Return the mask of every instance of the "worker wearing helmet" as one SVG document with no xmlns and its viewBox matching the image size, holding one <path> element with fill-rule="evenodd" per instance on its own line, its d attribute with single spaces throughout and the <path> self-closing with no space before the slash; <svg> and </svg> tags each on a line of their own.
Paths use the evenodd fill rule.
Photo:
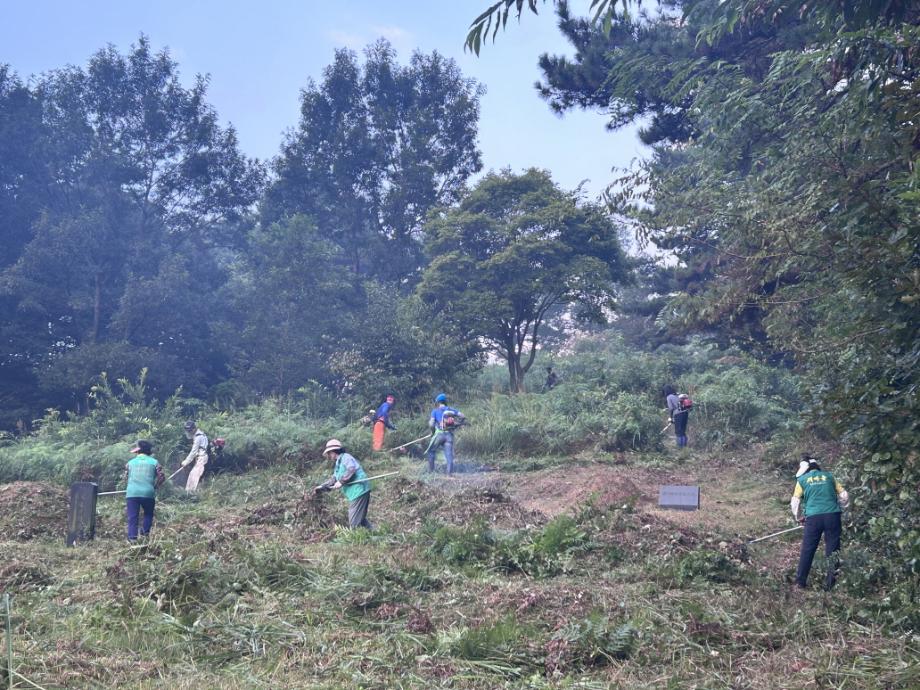
<svg viewBox="0 0 920 690">
<path fill-rule="evenodd" d="M 448 475 L 452 474 L 454 461 L 453 445 L 454 441 L 453 431 L 465 422 L 465 417 L 460 411 L 447 405 L 447 397 L 445 393 L 439 393 L 435 398 L 436 407 L 432 410 L 429 420 L 429 426 L 433 431 L 433 435 L 426 451 L 429 470 L 433 472 L 435 467 L 435 456 L 438 450 L 443 447 L 446 463 L 446 470 Z"/>
<path fill-rule="evenodd" d="M 815 553 L 823 533 L 825 544 L 825 552 L 829 562 L 824 588 L 829 591 L 835 584 L 837 572 L 837 553 L 840 547 L 841 527 L 841 511 L 849 502 L 848 494 L 830 472 L 822 470 L 816 459 L 804 454 L 796 474 L 796 483 L 790 505 L 794 517 L 803 524 L 804 529 L 796 580 L 798 588 L 805 588 Z M 804 501 L 804 516 L 799 518 L 799 510 Z"/>
<path fill-rule="evenodd" d="M 349 454 L 338 439 L 330 439 L 326 444 L 323 453 L 324 457 L 334 461 L 333 475 L 324 483 L 314 487 L 314 494 L 339 488 L 349 501 L 348 510 L 349 524 L 350 528 L 364 527 L 372 530 L 372 526 L 367 517 L 371 488 L 365 472 L 357 460 Z"/>
<path fill-rule="evenodd" d="M 186 458 L 182 463 L 183 468 L 192 465 L 187 478 L 186 491 L 193 493 L 197 492 L 199 483 L 207 465 L 209 441 L 205 433 L 199 429 L 194 421 L 190 420 L 185 423 L 186 436 L 192 441 L 192 447 Z"/>
</svg>

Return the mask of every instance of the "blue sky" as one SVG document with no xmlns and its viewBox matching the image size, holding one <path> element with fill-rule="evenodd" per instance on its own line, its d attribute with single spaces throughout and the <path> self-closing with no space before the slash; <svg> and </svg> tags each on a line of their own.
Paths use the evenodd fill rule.
<svg viewBox="0 0 920 690">
<path fill-rule="evenodd" d="M 95 51 L 111 42 L 123 52 L 144 32 L 157 50 L 168 46 L 187 82 L 197 73 L 210 75 L 209 99 L 223 120 L 235 124 L 244 153 L 266 160 L 277 154 L 284 131 L 297 125 L 299 93 L 310 78 L 317 80 L 339 46 L 359 50 L 381 36 L 391 41 L 404 63 L 414 49 L 439 52 L 456 59 L 465 75 L 478 79 L 488 89 L 481 102 L 480 144 L 486 169 L 540 167 L 548 169 L 562 186 L 571 189 L 587 178 L 586 190 L 597 195 L 614 176 L 610 168 L 628 166 L 643 150 L 633 130 L 610 133 L 604 129 L 605 118 L 597 113 L 572 112 L 561 118 L 553 114 L 532 88 L 540 73 L 536 64 L 540 52 L 571 53 L 556 26 L 548 3 L 539 16 L 525 15 L 520 26 L 511 22 L 495 44 L 487 44 L 479 57 L 464 53 L 462 45 L 470 21 L 492 0 L 265 0 L 261 2 L 234 0 L 67 0 L 36 0 L 6 4 L 0 31 L 0 62 L 8 63 L 23 79 L 69 64 L 84 64 Z M 589 0 L 572 0 L 573 10 L 586 12 Z"/>
</svg>

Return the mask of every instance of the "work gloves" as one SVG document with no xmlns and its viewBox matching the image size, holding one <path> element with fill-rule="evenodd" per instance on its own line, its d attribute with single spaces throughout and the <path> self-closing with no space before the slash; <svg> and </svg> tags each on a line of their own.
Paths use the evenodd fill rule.
<svg viewBox="0 0 920 690">
<path fill-rule="evenodd" d="M 181 466 L 183 467 L 187 467 L 192 461 L 188 459 L 186 459 L 182 461 Z"/>
</svg>

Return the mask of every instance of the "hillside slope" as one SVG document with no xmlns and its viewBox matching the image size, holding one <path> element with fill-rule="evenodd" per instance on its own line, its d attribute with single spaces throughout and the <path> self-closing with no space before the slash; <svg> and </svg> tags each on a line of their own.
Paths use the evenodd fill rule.
<svg viewBox="0 0 920 690">
<path fill-rule="evenodd" d="M 692 455 L 683 460 L 623 456 L 603 462 L 559 461 L 536 471 L 428 475 L 410 460 L 370 463 L 373 472 L 399 468 L 401 477 L 377 482 L 371 506 L 373 533 L 344 531 L 345 503 L 337 494 L 303 498 L 320 474 L 304 477 L 280 469 L 210 478 L 199 501 L 168 488 L 159 504 L 153 537 L 144 545 L 124 544 L 121 500 L 100 498 L 99 539 L 71 550 L 64 547 L 59 533 L 27 529 L 36 506 L 8 500 L 0 524 L 0 588 L 13 594 L 15 671 L 43 688 L 152 687 L 191 688 L 843 688 L 908 688 L 920 684 L 919 653 L 913 637 L 889 635 L 870 623 L 869 604 L 842 593 L 796 592 L 788 587 L 798 548 L 794 535 L 745 548 L 744 539 L 788 526 L 785 482 L 765 470 L 729 459 Z M 700 484 L 704 509 L 691 513 L 663 511 L 655 506 L 660 483 Z"/>
</svg>

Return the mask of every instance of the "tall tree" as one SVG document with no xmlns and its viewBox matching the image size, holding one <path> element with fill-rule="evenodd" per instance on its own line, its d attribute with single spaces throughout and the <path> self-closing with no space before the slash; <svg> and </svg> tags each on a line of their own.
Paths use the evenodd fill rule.
<svg viewBox="0 0 920 690">
<path fill-rule="evenodd" d="M 531 169 L 520 175 L 505 172 L 488 174 L 456 207 L 433 212 L 426 229 L 432 261 L 424 273 L 417 292 L 438 311 L 431 328 L 447 325 L 467 340 L 480 339 L 507 364 L 511 391 L 523 392 L 525 375 L 533 364 L 540 343 L 541 331 L 550 310 L 560 306 L 569 306 L 577 318 L 602 322 L 614 304 L 616 285 L 628 278 L 627 262 L 618 240 L 617 229 L 603 210 L 559 189 L 545 171 Z"/>
<path fill-rule="evenodd" d="M 190 89 L 181 85 L 177 66 L 166 51 L 155 54 L 143 36 L 126 56 L 109 47 L 95 54 L 86 68 L 72 67 L 45 75 L 35 87 L 35 99 L 40 105 L 44 136 L 35 154 L 42 164 L 57 172 L 53 194 L 43 199 L 40 214 L 24 232 L 29 236 L 17 258 L 2 274 L 4 296 L 15 303 L 14 321 L 44 324 L 12 345 L 16 353 L 41 352 L 33 365 L 44 373 L 80 348 L 119 342 L 149 347 L 181 360 L 190 370 L 212 366 L 212 355 L 200 335 L 208 326 L 199 317 L 195 328 L 172 332 L 168 338 L 153 338 L 149 327 L 137 328 L 148 317 L 162 316 L 153 306 L 160 296 L 135 291 L 131 299 L 124 299 L 130 286 L 162 276 L 185 288 L 181 301 L 190 318 L 212 292 L 208 248 L 227 239 L 219 230 L 238 221 L 253 205 L 261 188 L 262 168 L 239 154 L 235 133 L 218 125 L 216 112 L 205 101 L 207 80 L 199 76 Z M 176 257 L 187 258 L 191 274 L 162 275 L 170 266 L 177 266 Z M 100 371 L 85 371 L 84 385 Z M 75 358 L 79 361 L 98 362 L 98 358 Z M 109 372 L 132 377 L 137 372 Z"/>
<path fill-rule="evenodd" d="M 263 202 L 262 219 L 266 225 L 290 214 L 310 215 L 324 234 L 341 247 L 348 268 L 357 276 L 371 276 L 390 283 L 414 280 L 421 266 L 422 251 L 418 240 L 423 219 L 430 208 L 456 202 L 469 176 L 482 168 L 476 141 L 481 86 L 462 75 L 455 62 L 437 54 L 415 53 L 406 67 L 397 63 L 395 50 L 382 40 L 366 49 L 363 65 L 351 51 L 338 50 L 320 85 L 310 82 L 302 94 L 300 124 L 287 138 L 274 165 L 276 177 Z"/>
<path fill-rule="evenodd" d="M 234 306 L 237 316 L 225 325 L 221 338 L 227 342 L 231 353 L 231 373 L 252 391 L 267 394 L 288 394 L 313 379 L 329 383 L 327 360 L 331 353 L 341 346 L 341 340 L 364 303 L 363 290 L 351 282 L 351 274 L 340 266 L 341 251 L 306 216 L 294 216 L 264 227 L 251 230 L 247 252 L 241 255 L 225 297 Z"/>
</svg>

